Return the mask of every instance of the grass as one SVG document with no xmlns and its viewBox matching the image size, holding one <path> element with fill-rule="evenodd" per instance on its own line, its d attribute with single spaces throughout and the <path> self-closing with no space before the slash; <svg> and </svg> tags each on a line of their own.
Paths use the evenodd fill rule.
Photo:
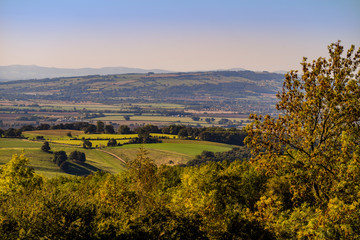
<svg viewBox="0 0 360 240">
<path fill-rule="evenodd" d="M 84 152 L 86 156 L 86 163 L 71 162 L 69 171 L 66 173 L 62 172 L 58 166 L 52 162 L 53 155 L 40 150 L 44 141 L 32 141 L 21 139 L 11 139 L 0 138 L 0 165 L 7 163 L 11 158 L 13 154 L 19 154 L 24 153 L 30 160 L 30 166 L 34 167 L 36 172 L 47 177 L 54 177 L 62 175 L 86 175 L 99 170 L 115 173 L 122 171 L 126 168 L 125 164 L 121 161 L 108 153 L 95 149 L 87 149 L 81 148 L 82 140 L 71 140 L 66 134 L 70 131 L 73 136 L 83 136 L 87 138 L 93 138 L 91 141 L 94 147 L 102 145 L 106 147 L 108 140 L 98 140 L 97 138 L 105 139 L 106 138 L 122 138 L 116 141 L 122 144 L 137 136 L 136 134 L 128 134 L 124 135 L 116 134 L 85 134 L 81 131 L 67 130 L 43 130 L 39 131 L 24 132 L 24 135 L 34 139 L 37 136 L 43 136 L 50 141 L 51 151 L 58 151 L 63 150 L 69 155 L 72 151 L 76 150 Z M 129 161 L 135 159 L 139 148 L 143 146 L 148 152 L 148 156 L 155 161 L 156 165 L 166 164 L 171 165 L 184 164 L 205 150 L 216 152 L 221 152 L 231 150 L 233 146 L 225 144 L 195 140 L 186 140 L 178 139 L 176 135 L 162 134 L 152 134 L 153 136 L 162 137 L 169 137 L 169 139 L 162 139 L 163 143 L 145 144 L 128 144 L 118 147 L 107 147 L 103 150 L 115 154 L 125 161 Z"/>
<path fill-rule="evenodd" d="M 184 141 L 180 142 L 177 143 L 176 141 L 170 142 L 157 143 L 151 144 L 147 144 L 143 145 L 146 149 L 163 150 L 161 151 L 173 152 L 190 156 L 195 156 L 201 154 L 204 150 L 208 151 L 219 152 L 227 151 L 232 149 L 232 146 L 230 145 L 223 144 L 215 145 L 211 143 L 203 141 L 197 141 L 185 140 L 185 142 Z M 128 144 L 130 145 L 125 145 L 121 147 L 123 148 L 140 148 L 141 144 Z"/>
<path fill-rule="evenodd" d="M 231 145 L 203 141 L 170 139 L 164 139 L 163 143 L 145 144 L 132 144 L 126 145 L 119 147 L 109 148 L 105 149 L 119 156 L 127 161 L 132 160 L 135 158 L 139 148 L 144 147 L 148 152 L 150 158 L 154 160 L 157 165 L 166 164 L 184 164 L 188 161 L 192 159 L 197 155 L 201 154 L 204 150 L 216 152 L 220 152 L 227 151 L 231 150 L 233 146 Z"/>
<path fill-rule="evenodd" d="M 106 153 L 98 151 L 94 149 L 86 149 L 55 144 L 50 143 L 51 150 L 54 151 L 64 150 L 68 155 L 75 150 L 79 150 L 85 153 L 87 161 L 83 164 L 77 163 L 72 163 L 69 172 L 67 173 L 62 172 L 58 166 L 52 162 L 53 155 L 49 153 L 46 153 L 40 150 L 42 143 L 40 142 L 33 142 L 20 139 L 8 139 L 0 138 L 0 165 L 6 164 L 11 158 L 13 154 L 23 154 L 30 159 L 30 166 L 34 168 L 36 172 L 50 178 L 62 175 L 86 175 L 97 170 L 101 170 L 113 173 L 117 173 L 124 170 L 125 166 L 121 161 Z"/>
<path fill-rule="evenodd" d="M 83 141 L 81 140 L 51 140 L 52 143 L 66 144 L 68 145 L 81 146 L 83 145 Z M 107 144 L 109 140 L 89 140 L 92 144 L 93 147 L 107 146 Z M 116 140 L 117 142 L 123 144 L 129 141 L 130 139 L 126 140 Z"/>
</svg>

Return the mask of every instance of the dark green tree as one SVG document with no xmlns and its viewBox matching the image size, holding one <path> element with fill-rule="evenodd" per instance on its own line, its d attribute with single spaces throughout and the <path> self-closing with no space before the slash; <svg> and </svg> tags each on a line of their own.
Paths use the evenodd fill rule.
<svg viewBox="0 0 360 240">
<path fill-rule="evenodd" d="M 96 130 L 97 133 L 104 133 L 105 129 L 105 127 L 104 129 L 105 125 L 104 122 L 100 121 L 97 121 Z"/>
<path fill-rule="evenodd" d="M 86 160 L 86 158 L 85 153 L 78 151 L 74 151 L 70 153 L 69 156 L 69 160 L 73 160 L 81 162 L 85 162 Z"/>
<path fill-rule="evenodd" d="M 112 138 L 108 141 L 107 146 L 111 147 L 116 146 L 117 146 L 117 141 L 113 138 Z"/>
<path fill-rule="evenodd" d="M 87 128 L 86 126 L 84 130 L 85 134 L 90 133 L 88 134 L 96 133 L 97 128 L 96 127 L 95 125 L 91 124 L 87 126 Z"/>
<path fill-rule="evenodd" d="M 108 134 L 114 134 L 115 132 L 113 125 L 109 124 L 110 125 L 106 125 L 105 128 L 105 133 Z"/>
<path fill-rule="evenodd" d="M 87 140 L 88 139 L 83 139 L 83 148 L 87 148 L 90 149 L 92 148 L 92 144 L 91 141 Z"/>
<path fill-rule="evenodd" d="M 41 150 L 45 152 L 49 152 L 50 150 L 51 149 L 48 141 L 45 141 L 41 148 Z"/>
<path fill-rule="evenodd" d="M 55 153 L 54 151 L 54 155 L 53 162 L 55 163 L 59 166 L 68 159 L 67 155 L 65 151 L 56 151 Z"/>
<path fill-rule="evenodd" d="M 130 134 L 131 132 L 130 128 L 126 125 L 120 125 L 117 131 L 118 131 L 119 134 Z"/>
</svg>

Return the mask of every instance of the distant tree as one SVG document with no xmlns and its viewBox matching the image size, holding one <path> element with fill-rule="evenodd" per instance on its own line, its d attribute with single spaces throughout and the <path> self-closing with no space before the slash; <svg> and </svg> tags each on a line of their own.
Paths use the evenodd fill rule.
<svg viewBox="0 0 360 240">
<path fill-rule="evenodd" d="M 58 152 L 54 152 L 54 156 L 53 161 L 55 163 L 59 166 L 68 159 L 67 155 L 65 151 L 56 151 Z"/>
<path fill-rule="evenodd" d="M 130 116 L 126 115 L 125 114 L 124 118 L 127 122 L 128 121 L 130 120 Z"/>
<path fill-rule="evenodd" d="M 0 129 L 0 136 L 1 138 L 4 133 L 4 130 Z"/>
<path fill-rule="evenodd" d="M 188 131 L 188 129 L 185 128 L 181 129 L 178 133 L 178 137 L 181 138 L 187 138 L 189 136 Z"/>
<path fill-rule="evenodd" d="M 218 123 L 221 124 L 227 124 L 231 121 L 228 119 L 221 119 L 221 121 L 220 119 Z"/>
<path fill-rule="evenodd" d="M 108 141 L 107 146 L 112 147 L 113 146 L 117 146 L 117 141 L 113 138 L 112 138 Z"/>
<path fill-rule="evenodd" d="M 45 140 L 44 136 L 39 136 L 41 135 L 37 136 L 36 135 L 36 140 L 40 141 L 41 140 Z"/>
<path fill-rule="evenodd" d="M 199 119 L 201 118 L 197 116 L 193 116 L 192 119 L 192 120 L 197 121 L 201 120 Z"/>
<path fill-rule="evenodd" d="M 66 135 L 69 137 L 72 137 L 71 131 L 70 133 L 69 131 Z"/>
<path fill-rule="evenodd" d="M 83 148 L 89 148 L 89 150 L 92 146 L 92 145 L 91 141 L 87 140 L 88 139 L 83 139 Z"/>
<path fill-rule="evenodd" d="M 95 133 L 97 129 L 95 125 L 91 124 L 87 126 L 84 130 L 85 134 L 89 133 L 90 134 Z"/>
<path fill-rule="evenodd" d="M 41 150 L 45 152 L 49 152 L 51 148 L 50 149 L 49 142 L 47 141 L 45 141 L 41 148 Z"/>
<path fill-rule="evenodd" d="M 9 138 L 16 138 L 21 137 L 22 131 L 19 129 L 10 128 L 4 131 L 4 137 Z"/>
<path fill-rule="evenodd" d="M 50 129 L 50 125 L 48 124 L 40 124 L 37 128 L 37 130 L 49 130 Z"/>
<path fill-rule="evenodd" d="M 120 125 L 120 127 L 118 129 L 118 133 L 121 134 L 127 134 L 131 133 L 131 132 L 130 128 L 126 125 Z"/>
<path fill-rule="evenodd" d="M 20 128 L 22 132 L 23 131 L 33 131 L 35 128 L 31 125 L 26 125 Z"/>
<path fill-rule="evenodd" d="M 113 125 L 109 124 L 110 125 L 106 125 L 105 128 L 105 133 L 110 134 L 114 134 L 115 133 Z"/>
<path fill-rule="evenodd" d="M 139 134 L 146 132 L 149 133 L 159 133 L 161 132 L 157 126 L 149 124 L 145 125 L 146 126 L 136 128 L 134 131 Z"/>
<path fill-rule="evenodd" d="M 85 153 L 78 151 L 74 151 L 70 153 L 69 156 L 69 160 L 73 160 L 83 162 L 87 161 L 86 160 L 86 158 Z"/>
<path fill-rule="evenodd" d="M 96 130 L 97 133 L 104 133 L 105 129 L 104 128 L 105 125 L 104 122 L 100 121 L 97 121 Z"/>
</svg>

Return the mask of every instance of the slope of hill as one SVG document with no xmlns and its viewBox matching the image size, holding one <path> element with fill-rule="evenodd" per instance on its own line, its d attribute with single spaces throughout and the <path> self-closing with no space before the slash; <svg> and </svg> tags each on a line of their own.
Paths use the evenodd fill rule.
<svg viewBox="0 0 360 240">
<path fill-rule="evenodd" d="M 115 67 L 93 68 L 81 68 L 77 69 L 67 68 L 58 68 L 44 67 L 33 65 L 11 65 L 9 66 L 0 66 L 0 82 L 3 81 L 21 80 L 30 79 L 40 79 L 44 78 L 65 77 L 75 76 L 96 75 L 120 74 L 129 73 L 146 73 L 151 72 L 162 73 L 166 73 L 170 71 L 158 69 L 149 69 L 149 70 L 137 68 Z"/>
<path fill-rule="evenodd" d="M 148 100 L 199 100 L 208 101 L 217 98 L 229 99 L 230 98 L 246 98 L 250 96 L 260 96 L 263 94 L 275 94 L 278 90 L 284 75 L 266 72 L 259 73 L 248 71 L 218 71 L 215 72 L 177 73 L 155 74 L 138 74 L 106 75 L 104 76 L 96 75 L 81 77 L 66 77 L 37 80 L 13 81 L 12 82 L 0 83 L 0 92 L 5 99 L 13 99 L 13 98 L 25 100 L 34 98 L 38 99 L 78 101 L 113 102 L 121 102 L 125 98 Z"/>
<path fill-rule="evenodd" d="M 111 121 L 118 124 L 146 124 L 165 125 L 170 123 L 203 126 L 219 125 L 229 127 L 243 127 L 249 113 L 271 114 L 275 112 L 275 95 L 281 88 L 284 75 L 266 72 L 238 71 L 213 71 L 211 72 L 172 73 L 153 74 L 155 73 L 139 74 L 96 75 L 77 77 L 62 77 L 49 79 L 31 80 L 22 80 L 0 83 L 0 127 L 2 120 L 5 127 L 44 123 L 51 124 L 58 120 L 63 122 L 70 121 L 87 121 L 94 120 Z"/>
</svg>

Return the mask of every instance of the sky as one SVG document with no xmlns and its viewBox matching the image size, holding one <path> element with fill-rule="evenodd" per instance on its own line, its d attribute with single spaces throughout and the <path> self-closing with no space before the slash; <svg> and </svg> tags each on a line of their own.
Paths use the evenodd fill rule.
<svg viewBox="0 0 360 240">
<path fill-rule="evenodd" d="M 191 71 L 242 68 L 257 71 L 272 71 L 298 69 L 304 56 L 310 60 L 328 56 L 327 45 L 340 39 L 346 48 L 353 44 L 360 48 L 360 0 L 180 0 L 0 0 L 0 66 L 15 65 L 34 65 L 63 68 L 102 67 L 132 67 L 148 69 L 164 69 L 174 71 Z"/>
</svg>

